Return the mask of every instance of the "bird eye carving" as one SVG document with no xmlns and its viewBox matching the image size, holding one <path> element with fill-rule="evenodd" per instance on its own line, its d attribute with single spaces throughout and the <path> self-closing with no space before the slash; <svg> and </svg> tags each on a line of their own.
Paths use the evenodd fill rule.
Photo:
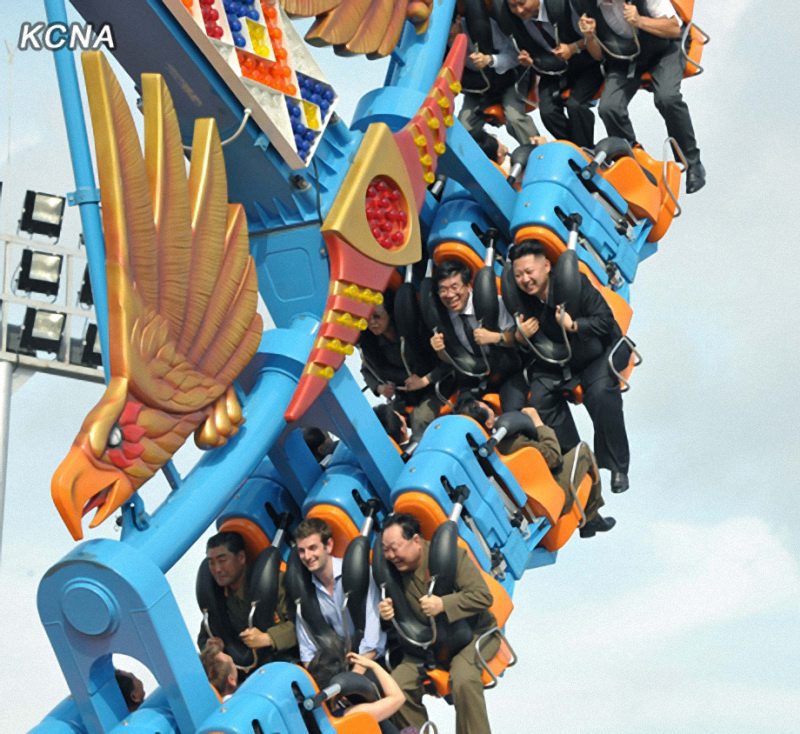
<svg viewBox="0 0 800 734">
<path fill-rule="evenodd" d="M 123 438 L 123 434 L 121 429 L 119 425 L 115 424 L 111 430 L 109 434 L 108 440 L 107 444 L 108 448 L 115 448 L 119 446 L 122 442 Z"/>
</svg>

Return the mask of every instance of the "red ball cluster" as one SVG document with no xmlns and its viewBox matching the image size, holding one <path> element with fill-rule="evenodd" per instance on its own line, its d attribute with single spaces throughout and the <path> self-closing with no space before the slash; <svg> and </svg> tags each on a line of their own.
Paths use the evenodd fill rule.
<svg viewBox="0 0 800 734">
<path fill-rule="evenodd" d="M 213 7 L 213 0 L 199 0 L 201 12 L 205 25 L 207 35 L 212 38 L 219 39 L 223 37 L 224 33 L 222 26 L 217 22 L 219 19 L 219 12 Z"/>
<path fill-rule="evenodd" d="M 407 237 L 408 215 L 407 204 L 403 194 L 395 182 L 386 176 L 379 176 L 372 180 L 367 189 L 365 207 L 367 220 L 373 235 L 383 249 L 392 250 L 401 247 L 405 242 Z"/>
</svg>

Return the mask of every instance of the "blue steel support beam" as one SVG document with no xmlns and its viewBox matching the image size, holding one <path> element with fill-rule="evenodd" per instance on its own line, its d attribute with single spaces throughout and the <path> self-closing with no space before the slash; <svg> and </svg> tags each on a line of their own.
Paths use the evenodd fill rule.
<svg viewBox="0 0 800 734">
<path fill-rule="evenodd" d="M 105 248 L 99 208 L 99 190 L 96 185 L 91 155 L 88 144 L 86 127 L 73 53 L 66 45 L 53 53 L 65 120 L 74 176 L 77 190 L 72 194 L 70 203 L 78 205 L 87 253 L 91 285 L 99 336 L 101 341 L 102 357 L 106 383 L 109 379 L 108 304 L 105 269 Z M 68 24 L 64 0 L 44 0 L 48 23 Z"/>
<path fill-rule="evenodd" d="M 132 530 L 124 540 L 150 558 L 165 572 L 175 564 L 232 499 L 240 484 L 248 478 L 286 427 L 283 414 L 293 393 L 311 346 L 312 337 L 308 332 L 308 319 L 298 319 L 291 329 L 277 329 L 266 333 L 259 351 L 248 369 L 243 381 L 252 380 L 252 385 L 245 385 L 247 396 L 243 408 L 246 422 L 240 431 L 227 445 L 206 454 L 185 478 L 180 487 L 167 498 L 149 520 L 149 525 L 141 530 Z"/>
</svg>

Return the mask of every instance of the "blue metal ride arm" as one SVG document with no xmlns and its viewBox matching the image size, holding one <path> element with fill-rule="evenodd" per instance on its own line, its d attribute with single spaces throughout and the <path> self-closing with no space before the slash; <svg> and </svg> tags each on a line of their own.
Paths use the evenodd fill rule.
<svg viewBox="0 0 800 734">
<path fill-rule="evenodd" d="M 69 196 L 70 204 L 78 204 L 87 253 L 90 277 L 106 382 L 109 378 L 108 303 L 105 269 L 105 248 L 99 208 L 99 190 L 96 185 L 91 154 L 88 146 L 86 127 L 73 53 L 65 46 L 53 52 L 77 191 Z M 63 23 L 66 27 L 68 22 L 64 0 L 45 0 L 48 23 Z"/>
</svg>

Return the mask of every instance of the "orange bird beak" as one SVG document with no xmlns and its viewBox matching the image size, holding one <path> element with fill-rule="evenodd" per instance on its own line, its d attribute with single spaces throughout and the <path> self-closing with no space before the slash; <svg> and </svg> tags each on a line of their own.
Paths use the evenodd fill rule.
<svg viewBox="0 0 800 734">
<path fill-rule="evenodd" d="M 74 539 L 79 540 L 83 538 L 81 519 L 93 509 L 98 508 L 90 524 L 91 529 L 96 527 L 125 502 L 135 492 L 130 479 L 119 469 L 96 463 L 81 446 L 73 445 L 69 452 L 54 474 L 51 483 L 51 492 L 54 503 L 66 526 Z"/>
</svg>

